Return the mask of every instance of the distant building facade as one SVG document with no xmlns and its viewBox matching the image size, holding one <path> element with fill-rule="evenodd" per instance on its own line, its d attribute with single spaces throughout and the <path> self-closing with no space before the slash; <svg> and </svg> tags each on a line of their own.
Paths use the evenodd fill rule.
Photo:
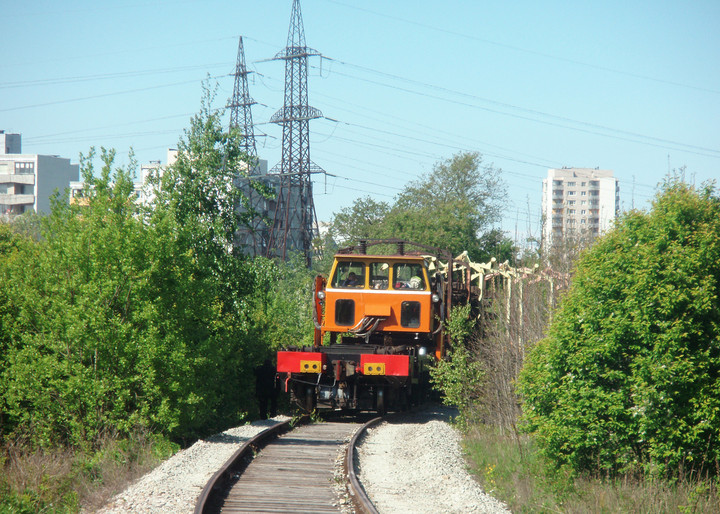
<svg viewBox="0 0 720 514">
<path fill-rule="evenodd" d="M 22 154 L 21 134 L 7 134 L 0 129 L 0 214 L 7 215 L 13 215 L 31 211 L 50 213 L 50 199 L 56 190 L 62 191 L 69 187 L 71 181 L 77 181 L 79 177 L 79 164 L 70 164 L 70 159 L 50 155 Z"/>
<path fill-rule="evenodd" d="M 617 179 L 613 175 L 613 171 L 587 168 L 563 168 L 561 169 L 549 169 L 547 178 L 543 180 L 543 189 L 542 206 L 544 222 L 543 233 L 543 243 L 552 246 L 556 245 L 569 235 L 586 235 L 596 237 L 608 230 L 619 213 L 619 188 Z"/>
</svg>

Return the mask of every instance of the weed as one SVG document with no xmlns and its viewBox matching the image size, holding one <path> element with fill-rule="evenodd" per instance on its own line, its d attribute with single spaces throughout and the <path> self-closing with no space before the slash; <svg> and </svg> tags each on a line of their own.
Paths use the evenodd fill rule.
<svg viewBox="0 0 720 514">
<path fill-rule="evenodd" d="M 480 426 L 465 435 L 464 447 L 474 473 L 487 492 L 505 502 L 513 512 L 680 512 L 686 514 L 699 514 L 709 512 L 720 512 L 720 483 L 717 478 L 708 477 L 688 476 L 673 480 L 647 479 L 640 475 L 626 475 L 615 478 L 596 476 L 578 476 L 567 468 L 556 468 L 540 455 L 529 436 L 521 435 L 519 440 L 512 434 L 485 426 Z"/>
<path fill-rule="evenodd" d="M 158 435 L 137 432 L 132 438 L 122 439 L 108 436 L 96 444 L 96 449 L 31 449 L 27 446 L 19 443 L 8 444 L 2 451 L 6 456 L 0 464 L 3 468 L 0 477 L 0 512 L 16 512 L 20 513 L 45 511 L 58 512 L 78 512 L 81 507 L 88 510 L 96 510 L 112 496 L 123 489 L 130 483 L 179 449 L 177 445 Z"/>
</svg>

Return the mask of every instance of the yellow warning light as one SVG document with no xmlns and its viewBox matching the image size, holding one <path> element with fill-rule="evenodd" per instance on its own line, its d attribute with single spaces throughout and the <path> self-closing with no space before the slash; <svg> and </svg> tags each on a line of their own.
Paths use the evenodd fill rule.
<svg viewBox="0 0 720 514">
<path fill-rule="evenodd" d="M 307 360 L 300 360 L 300 373 L 321 373 L 321 365 L 322 367 L 321 361 Z"/>
<path fill-rule="evenodd" d="M 385 363 L 364 363 L 363 372 L 366 375 L 385 375 Z"/>
</svg>

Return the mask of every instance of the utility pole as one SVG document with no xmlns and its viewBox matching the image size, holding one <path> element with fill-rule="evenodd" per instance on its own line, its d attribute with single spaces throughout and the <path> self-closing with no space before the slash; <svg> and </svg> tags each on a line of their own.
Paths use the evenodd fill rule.
<svg viewBox="0 0 720 514">
<path fill-rule="evenodd" d="M 312 242 L 318 234 L 312 187 L 311 174 L 325 172 L 310 160 L 309 141 L 309 120 L 323 117 L 320 111 L 308 105 L 307 77 L 308 73 L 308 57 L 322 55 L 317 51 L 306 46 L 304 30 L 299 0 L 293 0 L 290 25 L 286 48 L 279 52 L 273 59 L 285 61 L 285 83 L 283 107 L 274 114 L 270 121 L 282 125 L 282 160 L 269 172 L 277 178 L 275 210 L 269 234 L 266 256 L 286 259 L 289 252 L 298 251 L 303 253 L 306 263 L 310 265 L 313 253 Z"/>
</svg>

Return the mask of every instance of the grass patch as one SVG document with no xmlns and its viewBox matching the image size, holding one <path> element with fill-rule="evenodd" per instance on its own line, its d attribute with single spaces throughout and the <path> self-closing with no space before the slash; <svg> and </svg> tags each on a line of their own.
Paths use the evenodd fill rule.
<svg viewBox="0 0 720 514">
<path fill-rule="evenodd" d="M 476 427 L 465 435 L 464 447 L 473 472 L 488 493 L 505 502 L 514 513 L 556 512 L 567 513 L 661 513 L 670 512 L 702 514 L 712 512 L 720 512 L 720 482 L 717 477 L 700 478 L 681 474 L 677 480 L 651 480 L 636 476 L 624 476 L 615 478 L 574 476 L 568 469 L 555 469 L 538 453 L 530 436 L 504 433 L 489 427 Z"/>
<path fill-rule="evenodd" d="M 179 447 L 160 436 L 142 433 L 128 439 L 107 438 L 100 442 L 94 450 L 71 449 L 31 450 L 26 445 L 15 443 L 3 447 L 0 462 L 2 473 L 0 477 L 0 512 L 24 513 L 47 512 L 70 513 L 79 512 L 81 508 L 90 511 L 96 510 L 115 494 L 121 491 L 135 480 L 177 451 Z"/>
</svg>

